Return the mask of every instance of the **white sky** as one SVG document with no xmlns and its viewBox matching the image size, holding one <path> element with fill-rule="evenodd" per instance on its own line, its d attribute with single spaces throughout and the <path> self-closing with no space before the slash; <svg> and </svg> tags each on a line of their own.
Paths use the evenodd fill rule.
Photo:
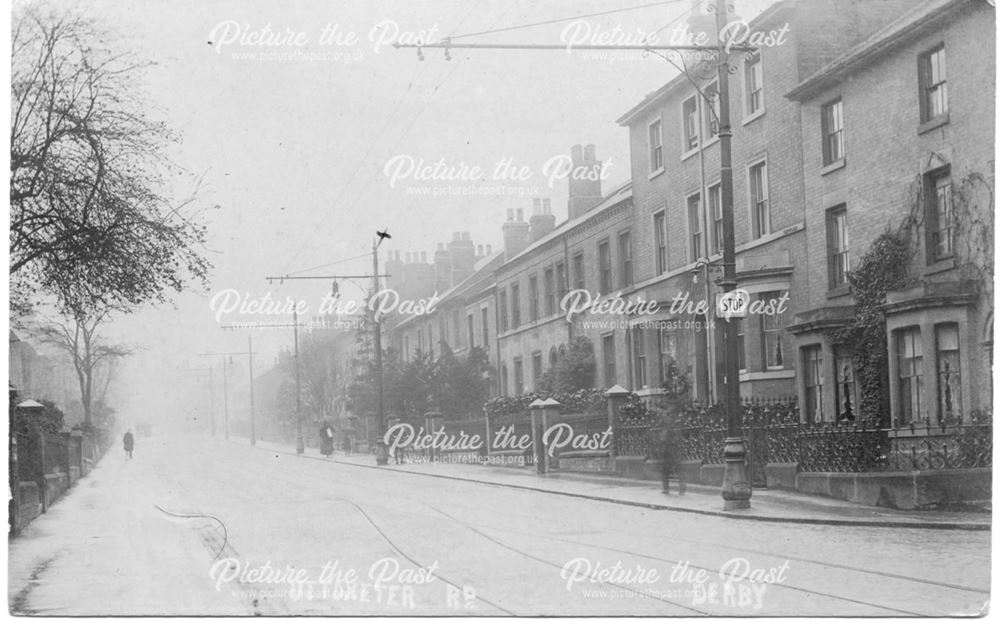
<svg viewBox="0 0 1000 621">
<path fill-rule="evenodd" d="M 207 303 L 212 294 L 231 287 L 258 298 L 270 290 L 272 297 L 301 296 L 314 308 L 330 285 L 325 280 L 270 286 L 264 276 L 285 274 L 359 255 L 364 257 L 311 273 L 370 273 L 369 249 L 375 228 L 388 227 L 393 236 L 382 249 L 432 254 L 438 242 L 448 241 L 453 231 L 470 231 L 474 243 L 501 246 L 500 228 L 508 207 L 522 207 L 530 216 L 531 197 L 413 197 L 399 184 L 391 189 L 382 167 L 395 154 L 484 168 L 488 175 L 503 157 L 530 168 L 532 179 L 513 183 L 551 198 L 558 222 L 566 218 L 566 181 L 548 187 L 542 175 L 543 163 L 578 143 L 596 143 L 599 160 L 613 161 L 604 190 L 628 179 L 628 134 L 614 120 L 676 74 L 672 66 L 654 57 L 595 59 L 580 51 L 454 51 L 449 63 L 440 50 L 425 50 L 426 61 L 419 62 L 414 50 L 375 49 L 369 37 L 374 25 L 388 20 L 402 32 L 436 30 L 439 37 L 650 4 L 641 0 L 337 1 L 98 0 L 85 4 L 87 11 L 121 36 L 120 45 L 156 62 L 142 85 L 168 125 L 181 133 L 184 142 L 172 155 L 178 165 L 204 177 L 201 206 L 219 205 L 207 211 L 208 255 L 215 266 L 209 292 L 177 295 L 175 308 L 143 309 L 114 323 L 112 336 L 146 348 L 128 362 L 119 385 L 119 399 L 152 391 L 166 399 L 181 386 L 169 374 L 178 367 L 204 365 L 197 352 L 245 350 L 247 334 L 222 331 Z M 665 26 L 691 8 L 690 0 L 585 19 L 578 31 L 616 28 L 633 38 Z M 309 41 L 304 47 L 268 47 L 221 43 L 224 36 L 217 26 L 231 20 L 244 32 L 292 30 Z M 566 23 L 468 38 L 468 42 L 560 43 Z M 258 370 L 268 368 L 280 346 L 291 345 L 291 331 L 254 332 Z M 234 58 L 233 53 L 290 52 L 342 54 L 341 59 L 265 61 Z M 359 39 L 355 45 L 319 46 L 320 31 L 327 25 Z M 736 5 L 739 16 L 749 21 L 771 0 L 746 0 Z M 230 315 L 226 321 L 255 319 Z M 344 284 L 343 294 L 359 290 Z"/>
</svg>

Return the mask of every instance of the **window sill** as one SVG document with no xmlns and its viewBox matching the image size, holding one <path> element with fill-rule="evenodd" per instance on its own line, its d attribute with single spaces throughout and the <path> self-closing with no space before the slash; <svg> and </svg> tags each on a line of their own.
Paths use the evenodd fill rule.
<svg viewBox="0 0 1000 621">
<path fill-rule="evenodd" d="M 650 172 L 648 178 L 651 180 L 657 177 L 665 172 L 665 167 L 661 167 L 658 169 Z"/>
<path fill-rule="evenodd" d="M 939 116 L 926 122 L 922 123 L 918 126 L 917 133 L 919 136 L 949 123 L 950 117 L 948 113 L 944 114 Z"/>
<path fill-rule="evenodd" d="M 836 287 L 827 291 L 826 296 L 827 299 L 833 299 L 850 295 L 852 292 L 851 288 L 849 284 L 844 284 Z"/>
<path fill-rule="evenodd" d="M 743 118 L 740 124 L 744 126 L 761 117 L 765 114 L 766 110 L 765 108 L 761 108 L 755 112 Z"/>
<path fill-rule="evenodd" d="M 699 148 L 695 147 L 686 151 L 681 154 L 681 161 L 685 161 L 699 152 Z"/>
<path fill-rule="evenodd" d="M 840 169 L 844 168 L 846 165 L 846 158 L 841 158 L 824 166 L 820 171 L 820 175 L 823 176 Z"/>
<path fill-rule="evenodd" d="M 793 379 L 795 376 L 795 370 L 777 369 L 772 369 L 764 371 L 750 372 L 745 370 L 741 370 L 739 375 L 740 381 L 768 380 L 787 379 Z"/>
<path fill-rule="evenodd" d="M 928 266 L 925 275 L 931 275 L 941 273 L 955 268 L 956 266 L 954 257 L 951 257 L 942 259 L 935 262 Z"/>
<path fill-rule="evenodd" d="M 718 134 L 716 134 L 706 141 L 702 147 L 703 150 L 707 149 L 720 141 Z"/>
</svg>

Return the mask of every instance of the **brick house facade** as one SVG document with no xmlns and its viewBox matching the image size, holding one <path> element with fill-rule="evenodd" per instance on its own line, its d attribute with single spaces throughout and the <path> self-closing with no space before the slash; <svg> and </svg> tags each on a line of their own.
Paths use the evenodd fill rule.
<svg viewBox="0 0 1000 621">
<path fill-rule="evenodd" d="M 585 314 L 568 319 L 561 302 L 569 291 L 579 290 L 610 295 L 628 288 L 635 262 L 632 243 L 631 194 L 629 184 L 623 184 L 603 198 L 594 194 L 589 208 L 571 191 L 570 213 L 577 216 L 531 241 L 532 226 L 520 227 L 516 216 L 505 224 L 505 245 L 516 250 L 495 273 L 498 316 L 498 357 L 501 395 L 534 391 L 542 374 L 553 367 L 572 339 L 582 336 L 591 340 L 596 361 L 595 385 L 606 386 L 628 382 L 622 366 L 624 351 L 621 330 L 614 319 L 598 320 Z"/>
<path fill-rule="evenodd" d="M 798 105 L 783 96 L 809 74 L 872 31 L 905 3 L 889 2 L 844 5 L 830 0 L 778 2 L 749 24 L 754 31 L 785 32 L 783 44 L 733 56 L 734 74 L 730 81 L 730 115 L 732 120 L 734 216 L 738 285 L 763 304 L 776 309 L 783 298 L 785 312 L 747 317 L 740 321 L 741 392 L 745 397 L 793 395 L 796 364 L 787 327 L 804 300 L 796 293 L 807 289 L 809 274 L 803 268 L 808 252 L 804 206 L 802 133 Z M 646 259 L 638 263 L 635 292 L 657 301 L 663 310 L 657 329 L 633 329 L 630 341 L 633 350 L 658 352 L 645 375 L 662 378 L 671 359 L 692 378 L 695 398 L 717 398 L 722 392 L 724 346 L 720 320 L 688 312 L 668 312 L 675 298 L 703 301 L 713 310 L 718 288 L 714 282 L 721 274 L 721 207 L 717 126 L 717 74 L 713 63 L 704 72 L 696 65 L 628 111 L 618 122 L 630 130 L 637 255 Z"/>
<path fill-rule="evenodd" d="M 835 348 L 827 332 L 854 316 L 854 295 L 843 274 L 856 264 L 878 235 L 910 218 L 915 254 L 908 269 L 916 284 L 907 290 L 890 292 L 884 308 L 888 338 L 889 412 L 893 423 L 954 421 L 990 404 L 992 341 L 992 250 L 981 245 L 987 238 L 992 247 L 995 125 L 995 12 L 986 3 L 969 0 L 933 0 L 918 5 L 795 87 L 788 95 L 801 105 L 807 244 L 826 252 L 809 252 L 802 267 L 808 274 L 794 325 L 796 355 L 812 367 L 800 375 L 797 388 L 805 418 L 826 421 L 853 417 L 858 387 L 848 350 Z"/>
</svg>

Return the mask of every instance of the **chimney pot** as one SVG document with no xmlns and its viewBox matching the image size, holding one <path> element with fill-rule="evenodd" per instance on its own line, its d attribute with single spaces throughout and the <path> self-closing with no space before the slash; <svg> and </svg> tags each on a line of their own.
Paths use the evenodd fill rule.
<svg viewBox="0 0 1000 621">
<path fill-rule="evenodd" d="M 582 162 L 583 158 L 583 146 L 578 144 L 571 147 L 571 159 L 573 164 L 576 165 Z"/>
<path fill-rule="evenodd" d="M 477 256 L 483 256 L 484 254 L 484 246 L 480 244 L 477 248 Z"/>
<path fill-rule="evenodd" d="M 588 162 L 594 162 L 596 159 L 596 148 L 594 144 L 587 144 L 584 150 L 584 160 Z"/>
<path fill-rule="evenodd" d="M 514 210 L 509 208 L 508 210 L 507 208 L 507 221 L 513 221 L 514 219 Z"/>
<path fill-rule="evenodd" d="M 461 240 L 461 233 L 457 232 L 454 232 L 453 235 L 453 241 L 457 241 Z"/>
<path fill-rule="evenodd" d="M 488 255 L 492 254 L 492 245 L 488 244 L 486 246 L 486 254 Z"/>
<path fill-rule="evenodd" d="M 420 254 L 420 262 L 425 263 L 427 262 L 427 258 L 426 253 L 425 251 L 421 251 Z"/>
<path fill-rule="evenodd" d="M 551 198 L 546 198 L 542 200 L 543 204 L 543 208 L 542 214 L 551 214 Z"/>
<path fill-rule="evenodd" d="M 533 215 L 538 215 L 542 213 L 541 208 L 542 210 L 542 202 L 540 198 L 533 198 Z"/>
<path fill-rule="evenodd" d="M 519 208 L 517 209 L 516 210 L 516 220 L 519 222 L 523 221 L 523 209 Z"/>
</svg>

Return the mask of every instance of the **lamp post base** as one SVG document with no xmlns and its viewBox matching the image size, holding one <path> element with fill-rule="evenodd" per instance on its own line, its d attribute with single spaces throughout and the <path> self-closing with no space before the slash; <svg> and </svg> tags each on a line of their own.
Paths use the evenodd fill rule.
<svg viewBox="0 0 1000 621">
<path fill-rule="evenodd" d="M 724 500 L 724 510 L 734 510 L 749 509 L 752 490 L 747 478 L 746 465 L 746 448 L 742 437 L 726 437 L 724 453 L 725 465 L 724 479 L 721 494 Z"/>
<path fill-rule="evenodd" d="M 301 437 L 297 438 L 296 449 L 296 453 L 299 454 L 304 454 L 305 450 L 303 439 Z"/>
<path fill-rule="evenodd" d="M 386 465 L 389 460 L 388 448 L 384 441 L 379 441 L 375 443 L 375 449 L 376 465 Z"/>
</svg>

